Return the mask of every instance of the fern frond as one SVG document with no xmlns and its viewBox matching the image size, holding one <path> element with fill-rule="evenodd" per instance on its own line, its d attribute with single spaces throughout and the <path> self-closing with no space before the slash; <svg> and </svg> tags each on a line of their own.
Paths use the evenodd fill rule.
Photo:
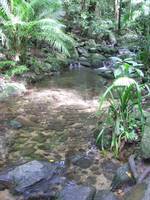
<svg viewBox="0 0 150 200">
<path fill-rule="evenodd" d="M 52 19 L 46 19 L 42 20 L 38 20 L 36 25 L 39 26 L 39 31 L 41 28 L 41 31 L 34 33 L 34 37 L 41 40 L 46 40 L 51 43 L 52 46 L 62 52 L 66 54 L 67 55 L 69 55 L 69 53 L 67 49 L 71 46 L 73 46 L 74 42 L 72 38 L 67 35 L 60 29 L 64 27 L 64 26 L 57 21 Z"/>
<path fill-rule="evenodd" d="M 35 12 L 34 18 L 39 19 L 51 17 L 49 18 L 56 18 L 56 16 L 59 16 L 62 5 L 61 7 L 61 3 L 62 4 L 60 0 L 41 0 L 43 1 L 39 0 L 32 0 L 30 3 L 31 6 Z"/>
</svg>

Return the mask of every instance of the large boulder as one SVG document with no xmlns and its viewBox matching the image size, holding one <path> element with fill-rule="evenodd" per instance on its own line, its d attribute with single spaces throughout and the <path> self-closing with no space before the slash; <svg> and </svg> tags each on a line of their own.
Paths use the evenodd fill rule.
<svg viewBox="0 0 150 200">
<path fill-rule="evenodd" d="M 59 198 L 61 200 L 93 200 L 93 198 L 95 194 L 95 188 L 91 187 L 83 186 L 76 185 L 72 184 L 74 185 L 69 185 L 64 188 L 60 193 Z"/>
<path fill-rule="evenodd" d="M 106 58 L 102 55 L 97 53 L 91 53 L 90 56 L 89 60 L 90 58 L 91 67 L 94 68 L 98 68 L 103 67 L 103 62 Z"/>
<path fill-rule="evenodd" d="M 112 181 L 111 187 L 112 191 L 113 191 L 120 188 L 126 184 L 131 185 L 135 183 L 135 181 L 131 174 L 130 168 L 127 162 L 126 164 L 125 164 L 118 168 L 116 172 Z"/>
<path fill-rule="evenodd" d="M 32 161 L 16 167 L 12 169 L 9 169 L 5 171 L 0 174 L 0 188 L 3 189 L 10 188 L 8 189 L 13 189 L 14 191 L 15 192 L 23 194 L 28 194 L 33 192 L 34 190 L 34 185 L 39 184 L 37 188 L 36 186 L 36 191 L 40 190 L 41 188 L 40 184 L 39 183 L 44 180 L 44 183 L 42 183 L 42 186 L 45 182 L 47 186 L 48 184 L 53 177 L 57 174 L 59 177 L 59 174 L 63 171 L 63 167 L 60 164 L 56 163 L 42 162 L 34 160 L 35 161 Z M 45 187 L 44 190 L 46 189 Z"/>
<path fill-rule="evenodd" d="M 88 55 L 88 51 L 83 47 L 79 47 L 77 48 L 79 55 L 81 55 L 87 57 Z"/>
<path fill-rule="evenodd" d="M 103 54 L 111 56 L 112 55 L 116 54 L 118 51 L 119 50 L 113 47 L 106 46 L 98 45 L 98 48 L 99 52 L 103 53 Z"/>
<path fill-rule="evenodd" d="M 79 63 L 83 66 L 87 67 L 91 67 L 91 64 L 89 58 L 82 56 L 79 58 Z"/>
<path fill-rule="evenodd" d="M 113 79 L 114 77 L 112 69 L 110 69 L 104 66 L 105 67 L 102 67 L 95 69 L 96 74 L 97 74 L 103 77 L 104 78 L 109 79 Z"/>
<path fill-rule="evenodd" d="M 141 142 L 141 156 L 145 159 L 150 159 L 150 126 L 145 126 L 144 131 Z"/>
<path fill-rule="evenodd" d="M 24 84 L 15 82 L 6 82 L 4 79 L 0 78 L 0 101 L 4 101 L 11 96 L 18 96 L 26 92 L 26 88 L 25 88 Z"/>
<path fill-rule="evenodd" d="M 118 56 L 123 59 L 125 58 L 132 57 L 132 58 L 136 57 L 136 55 L 133 51 L 132 53 L 128 48 L 120 48 L 118 51 Z"/>
</svg>

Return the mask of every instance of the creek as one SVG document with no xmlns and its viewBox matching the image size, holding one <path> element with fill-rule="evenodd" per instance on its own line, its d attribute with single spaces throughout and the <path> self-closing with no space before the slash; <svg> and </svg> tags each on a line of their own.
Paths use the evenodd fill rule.
<svg viewBox="0 0 150 200">
<path fill-rule="evenodd" d="M 66 165 L 67 171 L 66 176 L 69 180 L 74 181 L 78 184 L 85 184 L 89 186 L 93 185 L 97 189 L 109 189 L 113 176 L 120 163 L 114 159 L 111 153 L 106 156 L 101 155 L 95 146 L 95 140 L 93 136 L 93 132 L 96 127 L 97 118 L 96 113 L 98 109 L 98 102 L 99 96 L 103 94 L 105 87 L 109 82 L 105 79 L 95 74 L 94 70 L 87 68 L 81 67 L 46 79 L 33 85 L 28 87 L 28 91 L 24 96 L 20 97 L 11 98 L 5 102 L 0 103 L 1 115 L 0 129 L 2 134 L 1 137 L 5 137 L 6 141 L 1 147 L 3 158 L 0 160 L 1 168 L 15 165 L 19 165 L 28 161 L 35 160 L 42 160 L 52 162 L 56 162 L 58 161 Z"/>
</svg>

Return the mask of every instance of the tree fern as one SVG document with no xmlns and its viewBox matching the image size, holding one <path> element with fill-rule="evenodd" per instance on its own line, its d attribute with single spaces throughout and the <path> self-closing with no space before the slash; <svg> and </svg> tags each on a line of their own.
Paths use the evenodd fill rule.
<svg viewBox="0 0 150 200">
<path fill-rule="evenodd" d="M 31 38 L 35 39 L 44 40 L 48 42 L 56 49 L 68 55 L 69 56 L 68 47 L 73 46 L 73 40 L 63 32 L 64 27 L 58 20 L 60 15 L 61 7 L 61 0 L 32 0 L 28 2 L 24 0 L 0 0 L 0 23 L 2 24 L 0 37 L 3 35 L 7 39 L 8 47 L 12 49 L 16 54 L 21 55 L 25 52 L 27 44 Z"/>
</svg>

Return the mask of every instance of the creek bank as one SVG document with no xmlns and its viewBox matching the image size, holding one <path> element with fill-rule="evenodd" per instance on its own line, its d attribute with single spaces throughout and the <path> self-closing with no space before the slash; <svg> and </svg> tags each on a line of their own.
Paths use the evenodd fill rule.
<svg viewBox="0 0 150 200">
<path fill-rule="evenodd" d="M 83 40 L 77 42 L 76 51 L 78 53 L 72 52 L 71 54 L 71 58 L 67 58 L 67 57 L 60 54 L 51 52 L 49 45 L 45 46 L 44 43 L 40 50 L 39 49 L 29 52 L 28 59 L 26 64 L 29 68 L 31 70 L 27 72 L 22 75 L 22 77 L 25 81 L 33 83 L 40 81 L 44 78 L 47 77 L 49 78 L 54 75 L 57 75 L 63 71 L 64 71 L 69 68 L 70 69 L 77 69 L 81 66 L 87 67 L 92 69 L 95 70 L 96 74 L 100 75 L 105 78 L 110 79 L 114 78 L 113 76 L 113 72 L 115 64 L 115 61 L 111 58 L 115 56 L 122 58 L 133 57 L 137 56 L 134 52 L 134 49 L 123 48 L 119 46 L 114 46 L 100 43 L 96 43 L 94 39 L 87 39 L 87 41 L 83 41 Z M 36 55 L 35 53 L 36 50 Z"/>
<path fill-rule="evenodd" d="M 110 45 L 96 44 L 95 40 L 90 40 L 88 41 L 82 42 L 78 44 L 77 49 L 76 47 L 78 54 L 79 58 L 78 56 L 77 62 L 76 60 L 71 63 L 70 68 L 77 68 L 80 66 L 79 65 L 91 68 L 95 70 L 96 74 L 100 75 L 105 78 L 110 79 L 114 78 L 113 76 L 113 72 L 115 67 L 116 61 L 116 60 L 112 58 L 117 57 L 124 59 L 125 58 L 132 57 L 132 58 L 136 57 L 136 53 L 135 55 L 134 50 L 130 51 L 130 50 L 126 48 L 116 47 Z"/>
<path fill-rule="evenodd" d="M 0 101 L 4 101 L 10 98 L 11 97 L 24 95 L 23 94 L 27 91 L 24 84 L 22 83 L 12 81 L 8 80 L 3 77 L 0 77 Z"/>
</svg>

